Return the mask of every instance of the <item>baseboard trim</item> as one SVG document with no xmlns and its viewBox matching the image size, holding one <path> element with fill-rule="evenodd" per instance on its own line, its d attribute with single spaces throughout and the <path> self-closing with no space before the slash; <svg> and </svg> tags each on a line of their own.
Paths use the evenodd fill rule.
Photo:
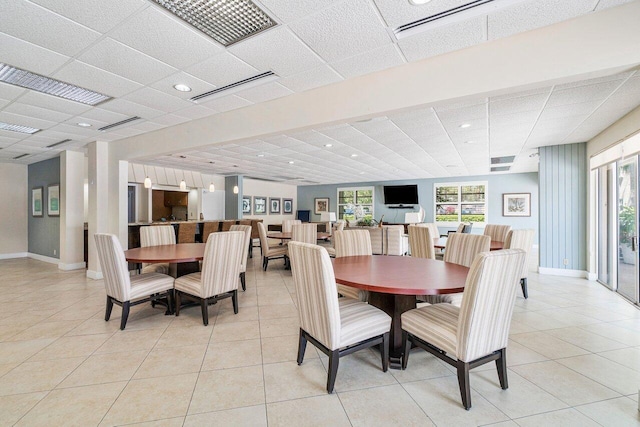
<svg viewBox="0 0 640 427">
<path fill-rule="evenodd" d="M 86 264 L 83 262 L 79 262 L 81 263 L 74 263 L 68 264 L 62 263 L 58 263 L 58 269 L 66 271 L 82 269 L 86 268 Z"/>
<path fill-rule="evenodd" d="M 56 265 L 60 263 L 60 261 L 58 258 L 54 258 L 45 256 L 38 254 L 32 253 L 28 253 L 28 257 L 34 259 L 45 262 L 53 264 L 57 264 Z"/>
<path fill-rule="evenodd" d="M 103 276 L 102 272 L 90 270 L 87 270 L 86 275 L 89 278 L 95 280 L 99 280 L 103 278 Z"/>
<path fill-rule="evenodd" d="M 589 276 L 588 272 L 581 270 L 565 269 L 553 268 L 539 267 L 538 272 L 542 275 L 550 275 L 570 277 L 584 278 L 588 278 Z"/>
<path fill-rule="evenodd" d="M 12 253 L 0 254 L 0 259 L 9 259 L 20 258 L 24 258 L 28 256 L 28 253 L 26 252 L 22 252 L 18 253 Z"/>
</svg>

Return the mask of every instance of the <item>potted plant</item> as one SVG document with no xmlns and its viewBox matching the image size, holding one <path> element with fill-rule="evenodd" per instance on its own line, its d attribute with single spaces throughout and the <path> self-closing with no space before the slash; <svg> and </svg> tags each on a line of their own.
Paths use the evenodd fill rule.
<svg viewBox="0 0 640 427">
<path fill-rule="evenodd" d="M 636 259 L 636 254 L 632 249 L 632 238 L 635 238 L 636 220 L 636 211 L 634 206 L 625 206 L 620 209 L 618 217 L 619 223 L 619 244 L 623 263 L 630 264 L 634 264 Z"/>
</svg>

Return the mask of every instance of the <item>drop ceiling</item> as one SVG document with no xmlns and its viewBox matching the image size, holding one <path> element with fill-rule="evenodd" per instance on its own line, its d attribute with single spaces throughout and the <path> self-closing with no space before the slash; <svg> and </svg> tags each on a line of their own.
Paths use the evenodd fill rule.
<svg viewBox="0 0 640 427">
<path fill-rule="evenodd" d="M 266 101 L 512 35 L 629 2 L 625 0 L 528 0 L 492 13 L 444 26 L 396 41 L 390 29 L 459 6 L 464 0 L 442 0 L 415 7 L 403 0 L 374 0 L 312 1 L 266 0 L 256 1 L 279 25 L 226 48 L 148 0 L 14 0 L 0 4 L 0 62 L 109 95 L 114 99 L 93 107 L 0 83 L 0 122 L 39 128 L 40 132 L 30 135 L 0 130 L 0 162 L 31 163 L 57 156 L 64 149 L 80 150 L 92 140 L 114 141 Z M 483 174 L 489 172 L 491 157 L 516 155 L 511 172 L 537 171 L 537 159 L 531 156 L 539 146 L 586 141 L 640 104 L 640 73 L 630 72 L 603 78 L 470 101 L 456 105 L 444 105 L 356 123 L 273 136 L 267 139 L 217 145 L 196 151 L 166 154 L 140 159 L 141 163 L 224 174 L 231 173 L 301 184 Z M 190 97 L 272 70 L 279 79 L 216 99 L 191 102 Z M 103 133 L 97 129 L 136 116 L 142 118 Z M 178 92 L 172 87 L 179 82 L 191 86 L 192 92 Z M 67 139 L 71 140 L 51 148 L 46 147 Z M 92 127 L 79 127 L 77 123 L 88 123 Z"/>
</svg>

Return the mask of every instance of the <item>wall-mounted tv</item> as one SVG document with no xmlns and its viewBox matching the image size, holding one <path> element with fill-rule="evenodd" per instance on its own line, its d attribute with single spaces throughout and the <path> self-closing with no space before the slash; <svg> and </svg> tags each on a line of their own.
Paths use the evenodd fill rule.
<svg viewBox="0 0 640 427">
<path fill-rule="evenodd" d="M 384 198 L 384 203 L 387 205 L 397 205 L 418 204 L 418 189 L 417 185 L 401 185 L 397 186 L 383 186 Z"/>
</svg>

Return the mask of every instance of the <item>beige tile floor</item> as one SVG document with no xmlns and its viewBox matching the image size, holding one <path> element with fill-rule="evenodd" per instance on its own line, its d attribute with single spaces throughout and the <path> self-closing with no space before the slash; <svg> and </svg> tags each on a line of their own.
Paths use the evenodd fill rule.
<svg viewBox="0 0 640 427">
<path fill-rule="evenodd" d="M 640 311 L 600 285 L 580 279 L 533 275 L 530 279 L 530 300 L 517 298 L 508 353 L 510 389 L 500 390 L 494 365 L 486 365 L 471 372 L 473 408 L 469 411 L 462 410 L 455 373 L 449 366 L 420 350 L 413 350 L 407 371 L 380 372 L 379 356 L 371 349 L 341 359 L 334 395 L 325 392 L 327 358 L 309 345 L 303 366 L 295 364 L 298 324 L 292 275 L 278 261 L 269 263 L 269 272 L 262 272 L 256 255 L 247 274 L 247 291 L 239 293 L 240 313 L 234 316 L 229 299 L 210 307 L 210 326 L 202 326 L 199 308 L 184 309 L 177 319 L 147 305 L 134 307 L 126 331 L 118 330 L 120 309 L 116 306 L 111 322 L 103 321 L 105 298 L 102 282 L 85 279 L 84 272 L 62 272 L 52 265 L 29 259 L 0 260 L 2 299 L 0 313 L 0 425 L 39 426 L 78 425 L 208 426 L 212 425 L 283 426 L 400 425 L 473 426 L 477 425 L 524 426 L 611 426 L 640 425 L 637 396 L 640 380 Z"/>
</svg>

